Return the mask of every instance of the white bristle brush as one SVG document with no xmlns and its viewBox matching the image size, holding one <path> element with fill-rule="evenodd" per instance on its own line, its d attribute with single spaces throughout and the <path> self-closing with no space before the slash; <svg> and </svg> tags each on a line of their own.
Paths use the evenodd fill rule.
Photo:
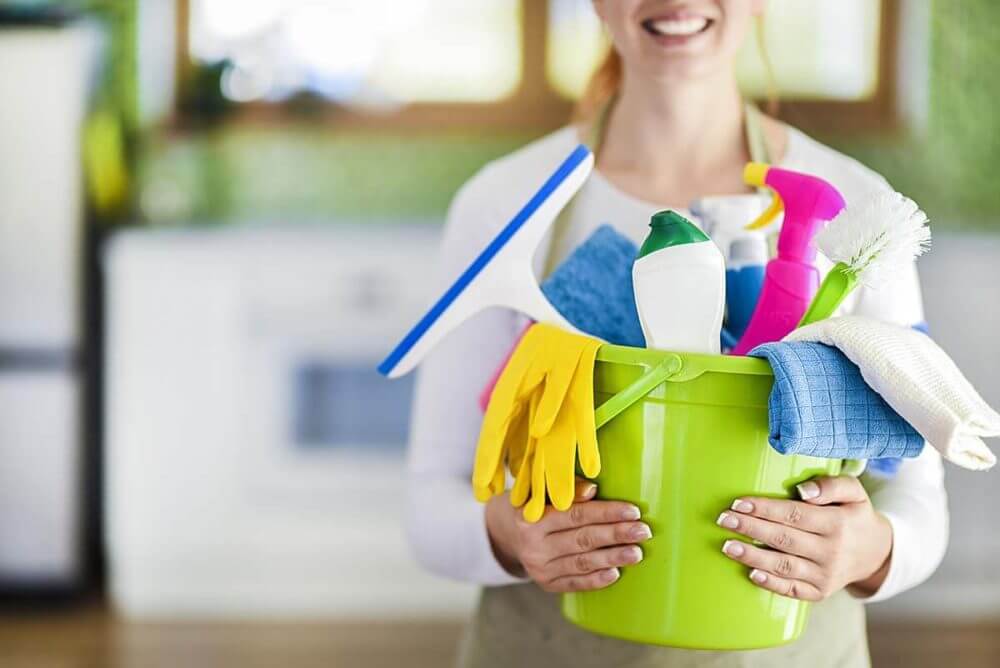
<svg viewBox="0 0 1000 668">
<path fill-rule="evenodd" d="M 827 275 L 799 324 L 800 327 L 828 318 L 859 283 L 871 287 L 877 287 L 891 281 L 892 277 L 929 248 L 931 237 L 927 216 L 914 201 L 895 191 L 885 189 L 855 207 L 848 206 L 817 235 L 815 242 L 819 250 L 828 258 L 836 263 Z"/>
</svg>

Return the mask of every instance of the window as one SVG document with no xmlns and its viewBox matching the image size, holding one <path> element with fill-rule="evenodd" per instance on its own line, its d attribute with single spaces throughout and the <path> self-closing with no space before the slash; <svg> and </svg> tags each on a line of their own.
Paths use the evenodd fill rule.
<svg viewBox="0 0 1000 668">
<path fill-rule="evenodd" d="M 877 0 L 838 0 L 834 2 L 802 2 L 798 0 L 770 0 L 763 22 L 763 39 L 771 63 L 778 92 L 784 100 L 817 100 L 860 101 L 870 99 L 876 94 L 879 83 L 880 30 L 881 2 Z M 745 93 L 757 97 L 765 97 L 768 92 L 768 75 L 755 30 L 749 37 L 737 62 L 737 74 Z"/>
<path fill-rule="evenodd" d="M 180 0 L 178 45 L 181 81 L 192 63 L 217 68 L 223 95 L 253 113 L 285 113 L 283 102 L 304 93 L 336 104 L 323 107 L 341 123 L 370 126 L 455 127 L 497 126 L 537 130 L 561 125 L 609 45 L 589 0 L 216 0 Z M 808 128 L 816 122 L 839 127 L 890 123 L 895 120 L 895 56 L 900 0 L 838 0 L 834 2 L 770 0 L 763 24 L 765 46 L 774 72 L 770 76 L 755 34 L 749 36 L 738 61 L 737 76 L 747 94 L 758 99 L 768 98 L 773 80 L 785 119 Z"/>
<path fill-rule="evenodd" d="M 366 106 L 389 106 L 419 102 L 491 102 L 511 96 L 522 77 L 521 6 L 519 0 L 405 0 L 323 0 L 190 0 L 189 54 L 197 63 L 212 64 L 225 62 L 221 82 L 224 95 L 237 102 L 263 101 L 278 102 L 305 91 L 339 103 Z"/>
<path fill-rule="evenodd" d="M 546 47 L 546 73 L 551 84 L 558 93 L 566 98 L 577 99 L 582 93 L 593 71 L 607 52 L 609 45 L 599 20 L 594 11 L 590 0 L 550 0 L 548 31 Z"/>
</svg>

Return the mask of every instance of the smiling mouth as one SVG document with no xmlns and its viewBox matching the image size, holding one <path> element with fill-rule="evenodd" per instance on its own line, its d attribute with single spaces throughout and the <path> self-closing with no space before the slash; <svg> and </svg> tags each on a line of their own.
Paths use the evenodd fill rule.
<svg viewBox="0 0 1000 668">
<path fill-rule="evenodd" d="M 685 38 L 704 33 L 712 26 L 713 21 L 705 17 L 689 17 L 691 18 L 665 19 L 647 19 L 641 24 L 645 31 L 655 37 L 674 38 Z"/>
</svg>

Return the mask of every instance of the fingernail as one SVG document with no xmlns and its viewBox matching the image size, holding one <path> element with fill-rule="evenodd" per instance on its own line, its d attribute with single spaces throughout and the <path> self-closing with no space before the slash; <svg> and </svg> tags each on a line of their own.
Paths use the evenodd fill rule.
<svg viewBox="0 0 1000 668">
<path fill-rule="evenodd" d="M 757 569 L 753 569 L 749 575 L 750 579 L 757 584 L 764 584 L 767 580 L 767 574 Z"/>
<path fill-rule="evenodd" d="M 722 551 L 729 556 L 734 557 L 739 557 L 743 555 L 746 550 L 740 541 L 728 540 L 723 545 Z"/>
<path fill-rule="evenodd" d="M 637 546 L 630 546 L 625 548 L 623 556 L 625 563 L 634 564 L 642 561 L 643 555 L 641 548 Z"/>
<path fill-rule="evenodd" d="M 724 511 L 717 519 L 717 524 L 725 528 L 732 529 L 738 528 L 739 524 L 738 518 Z"/>
<path fill-rule="evenodd" d="M 799 483 L 796 487 L 799 493 L 801 499 L 806 500 L 818 497 L 820 493 L 819 485 L 816 482 L 810 481 Z"/>
<path fill-rule="evenodd" d="M 582 498 L 590 498 L 596 493 L 597 487 L 594 483 L 587 483 L 581 491 Z"/>
<path fill-rule="evenodd" d="M 651 538 L 652 535 L 651 530 L 646 524 L 639 524 L 630 530 L 630 538 L 641 541 Z"/>
<path fill-rule="evenodd" d="M 754 508 L 752 503 L 746 500 L 742 499 L 737 499 L 731 504 L 731 509 L 735 511 L 745 513 L 749 513 L 753 512 Z"/>
<path fill-rule="evenodd" d="M 603 581 L 608 582 L 613 582 L 618 579 L 620 574 L 617 568 L 603 570 L 600 576 Z"/>
<path fill-rule="evenodd" d="M 634 506 L 630 506 L 623 510 L 621 516 L 623 520 L 630 521 L 638 520 L 641 516 L 641 513 L 638 507 Z"/>
</svg>

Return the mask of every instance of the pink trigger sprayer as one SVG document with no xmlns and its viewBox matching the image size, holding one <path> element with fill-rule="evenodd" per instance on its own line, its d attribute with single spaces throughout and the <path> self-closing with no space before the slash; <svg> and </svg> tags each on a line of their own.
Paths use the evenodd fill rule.
<svg viewBox="0 0 1000 668">
<path fill-rule="evenodd" d="M 763 287 L 751 319 L 742 337 L 731 352 L 736 355 L 744 355 L 759 344 L 781 340 L 795 328 L 805 313 L 819 286 L 819 273 L 813 263 L 817 252 L 813 240 L 817 232 L 845 207 L 844 199 L 832 185 L 816 177 L 759 163 L 749 163 L 744 170 L 744 181 L 749 185 L 769 187 L 775 194 L 775 198 L 767 210 L 746 229 L 759 229 L 767 225 L 784 209 L 784 219 L 777 243 L 777 256 L 767 263 Z"/>
</svg>

